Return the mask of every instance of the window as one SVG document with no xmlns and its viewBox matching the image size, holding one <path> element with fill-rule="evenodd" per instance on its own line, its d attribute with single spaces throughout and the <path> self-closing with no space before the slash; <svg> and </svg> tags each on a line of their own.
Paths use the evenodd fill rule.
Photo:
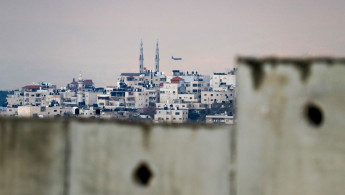
<svg viewBox="0 0 345 195">
<path fill-rule="evenodd" d="M 176 112 L 175 115 L 180 115 L 180 112 Z"/>
</svg>

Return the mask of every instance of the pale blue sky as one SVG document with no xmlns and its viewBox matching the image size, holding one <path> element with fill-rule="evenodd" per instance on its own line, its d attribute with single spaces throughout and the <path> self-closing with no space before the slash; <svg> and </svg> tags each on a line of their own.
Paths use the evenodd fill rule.
<svg viewBox="0 0 345 195">
<path fill-rule="evenodd" d="M 44 81 L 64 85 L 81 72 L 88 78 L 93 79 L 97 86 L 114 84 L 116 76 L 121 72 L 138 72 L 139 42 L 142 37 L 144 44 L 144 66 L 154 68 L 155 42 L 159 38 L 160 46 L 161 70 L 168 72 L 173 69 L 196 70 L 203 73 L 211 73 L 215 71 L 225 71 L 234 66 L 234 58 L 238 55 L 279 55 L 283 56 L 324 55 L 341 56 L 345 54 L 345 0 L 339 0 L 287 0 L 281 1 L 273 0 L 263 1 L 243 0 L 235 1 L 231 0 L 209 1 L 201 0 L 195 1 L 177 0 L 91 1 L 86 0 L 74 1 L 60 1 L 32 0 L 28 1 L 2 0 L 0 4 L 0 89 L 8 89 L 17 88 L 35 81 Z M 183 58 L 183 64 L 173 65 L 170 59 L 172 55 Z"/>
</svg>

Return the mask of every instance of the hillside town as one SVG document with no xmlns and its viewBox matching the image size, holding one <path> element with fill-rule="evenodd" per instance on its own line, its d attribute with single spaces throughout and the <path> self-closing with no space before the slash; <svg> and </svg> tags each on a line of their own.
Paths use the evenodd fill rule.
<svg viewBox="0 0 345 195">
<path fill-rule="evenodd" d="M 134 120 L 146 120 L 155 122 L 180 123 L 193 122 L 210 123 L 233 124 L 236 113 L 235 109 L 236 93 L 236 67 L 228 72 L 216 72 L 211 75 L 203 75 L 195 71 L 189 71 L 173 70 L 169 75 L 159 70 L 160 64 L 158 41 L 156 45 L 155 70 L 150 70 L 144 67 L 143 43 L 141 42 L 140 46 L 139 67 L 139 72 L 133 73 L 121 73 L 113 86 L 100 87 L 96 87 L 92 79 L 84 79 L 81 73 L 76 80 L 74 77 L 71 82 L 64 87 L 59 88 L 53 84 L 45 82 L 38 82 L 26 85 L 17 90 L 9 91 L 6 98 L 6 103 L 0 109 L 0 115 L 6 117 L 30 117 L 45 118 L 68 117 L 115 119 Z M 183 60 L 180 58 L 176 58 L 172 57 L 172 60 Z"/>
</svg>

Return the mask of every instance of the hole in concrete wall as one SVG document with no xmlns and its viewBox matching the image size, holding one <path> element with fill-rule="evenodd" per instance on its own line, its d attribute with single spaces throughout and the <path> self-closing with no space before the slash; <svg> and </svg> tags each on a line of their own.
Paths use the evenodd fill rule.
<svg viewBox="0 0 345 195">
<path fill-rule="evenodd" d="M 308 104 L 306 107 L 305 114 L 310 124 L 315 125 L 313 126 L 318 126 L 322 125 L 324 119 L 323 118 L 323 114 L 322 109 L 318 106 L 314 104 Z"/>
<path fill-rule="evenodd" d="M 149 185 L 151 180 L 152 180 L 153 174 L 152 170 L 150 168 L 147 163 L 140 163 L 134 171 L 133 175 L 134 179 L 134 180 L 138 185 L 143 186 L 147 186 Z"/>
</svg>

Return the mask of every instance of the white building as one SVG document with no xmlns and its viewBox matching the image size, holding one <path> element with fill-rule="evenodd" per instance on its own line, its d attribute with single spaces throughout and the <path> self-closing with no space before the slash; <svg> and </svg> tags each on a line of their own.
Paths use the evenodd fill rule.
<svg viewBox="0 0 345 195">
<path fill-rule="evenodd" d="M 176 109 L 172 109 L 168 108 L 170 109 L 157 110 L 155 115 L 154 116 L 154 120 L 158 122 L 162 122 L 177 123 L 182 123 L 187 121 L 188 119 L 188 110 L 186 109 L 182 110 Z"/>
<path fill-rule="evenodd" d="M 233 71 L 229 73 L 214 73 L 211 78 L 210 83 L 210 87 L 215 91 L 225 91 L 229 89 L 233 89 L 236 85 L 236 76 Z"/>
<path fill-rule="evenodd" d="M 94 91 L 91 92 L 91 91 L 87 92 L 84 92 L 84 96 L 85 104 L 86 106 L 91 107 L 95 104 L 97 104 L 97 97 L 98 95 L 102 95 L 104 93 L 99 91 L 98 92 Z"/>
<path fill-rule="evenodd" d="M 171 103 L 178 99 L 178 95 L 186 93 L 186 88 L 184 84 L 184 80 L 180 77 L 175 77 L 173 78 L 172 78 L 170 83 L 164 83 L 162 87 L 160 89 L 160 103 Z"/>
<path fill-rule="evenodd" d="M 18 109 L 18 117 L 33 117 L 35 114 L 38 118 L 38 114 L 39 115 L 41 111 L 41 107 L 39 106 L 19 106 Z"/>
<path fill-rule="evenodd" d="M 7 103 L 8 103 L 7 107 L 10 108 L 18 106 L 22 106 L 24 103 L 24 98 L 23 94 L 25 94 L 21 91 L 14 91 L 14 94 L 8 94 L 6 100 L 7 98 Z"/>
<path fill-rule="evenodd" d="M 133 91 L 126 91 L 125 94 L 125 103 L 127 108 L 139 108 L 139 109 L 143 108 L 147 108 L 149 105 L 149 92 L 139 88 L 138 88 Z"/>
<path fill-rule="evenodd" d="M 214 103 L 225 103 L 229 102 L 230 103 L 233 99 L 233 90 L 230 90 L 226 91 L 203 91 L 201 94 L 201 104 L 206 105 L 210 105 Z"/>
</svg>

